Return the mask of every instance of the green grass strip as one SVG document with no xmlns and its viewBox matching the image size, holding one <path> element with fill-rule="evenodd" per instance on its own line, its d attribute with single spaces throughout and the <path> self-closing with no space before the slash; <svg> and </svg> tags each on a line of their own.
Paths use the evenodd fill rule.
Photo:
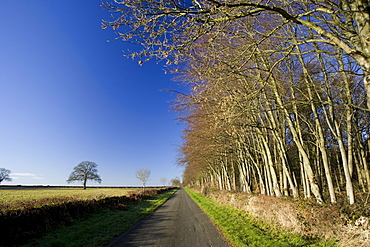
<svg viewBox="0 0 370 247">
<path fill-rule="evenodd" d="M 87 219 L 75 221 L 72 225 L 59 228 L 48 233 L 41 238 L 30 241 L 26 246 L 55 247 L 60 247 L 69 246 L 67 247 L 81 246 L 88 247 L 103 246 L 111 242 L 114 237 L 126 231 L 136 223 L 152 213 L 176 192 L 176 188 L 153 197 L 147 200 L 135 203 L 131 205 L 127 205 L 128 211 L 116 210 L 105 210 L 99 213 L 93 215 Z"/>
<path fill-rule="evenodd" d="M 186 191 L 191 197 L 203 210 L 220 229 L 232 245 L 236 247 L 243 246 L 253 246 L 258 247 L 262 246 L 267 247 L 305 246 L 316 247 L 320 246 L 323 247 L 332 247 L 337 246 L 333 243 L 325 242 L 318 239 L 309 239 L 295 234 L 273 230 L 274 228 L 268 226 L 262 223 L 259 223 L 254 220 L 245 212 L 228 206 L 219 205 L 210 199 L 185 187 Z"/>
</svg>

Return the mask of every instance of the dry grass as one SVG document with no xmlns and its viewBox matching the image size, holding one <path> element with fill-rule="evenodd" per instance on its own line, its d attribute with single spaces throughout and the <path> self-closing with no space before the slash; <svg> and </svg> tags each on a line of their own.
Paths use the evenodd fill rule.
<svg viewBox="0 0 370 247">
<path fill-rule="evenodd" d="M 199 189 L 203 194 L 206 190 L 207 195 L 222 204 L 234 207 L 246 211 L 253 217 L 258 220 L 266 223 L 284 231 L 287 231 L 313 238 L 321 238 L 329 240 L 335 239 L 340 246 L 370 246 L 370 230 L 369 217 L 367 208 L 362 205 L 353 205 L 351 206 L 341 203 L 334 205 L 329 204 L 319 205 L 308 200 L 296 200 L 284 197 L 280 198 L 263 195 L 254 195 L 243 193 Z"/>
<path fill-rule="evenodd" d="M 166 191 L 171 188 L 152 188 L 147 190 L 137 189 L 136 191 L 126 190 L 123 196 L 109 196 L 98 193 L 88 193 L 91 195 L 84 194 L 84 196 L 75 195 L 68 197 L 62 196 L 41 198 L 30 200 L 26 200 L 22 205 L 26 208 L 5 211 L 4 213 L 0 212 L 0 246 L 10 246 L 17 245 L 29 239 L 40 236 L 51 229 L 71 225 L 74 221 L 85 219 L 96 213 L 109 210 L 118 211 L 125 211 L 129 210 L 129 206 L 142 201 Z M 116 195 L 117 191 L 113 192 L 117 188 L 112 188 L 112 194 Z M 123 194 L 123 190 L 119 189 L 119 194 Z M 100 188 L 94 192 L 101 192 Z M 87 226 L 88 229 L 93 226 Z M 12 202 L 18 202 L 17 200 Z"/>
<path fill-rule="evenodd" d="M 70 202 L 79 200 L 100 199 L 117 196 L 123 196 L 133 192 L 136 189 L 118 188 L 89 188 L 85 190 L 80 188 L 54 187 L 0 187 L 0 213 L 3 213 L 7 211 L 30 208 L 40 207 L 44 205 L 54 205 L 66 202 Z"/>
</svg>

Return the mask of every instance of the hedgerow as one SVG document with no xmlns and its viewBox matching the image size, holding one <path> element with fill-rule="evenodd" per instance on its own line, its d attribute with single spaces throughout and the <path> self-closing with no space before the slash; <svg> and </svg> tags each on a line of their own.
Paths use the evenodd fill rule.
<svg viewBox="0 0 370 247">
<path fill-rule="evenodd" d="M 137 191 L 126 196 L 114 197 L 110 197 L 101 199 L 81 200 L 64 202 L 60 202 L 57 204 L 48 204 L 35 208 L 27 208 L 18 210 L 14 210 L 0 213 L 0 246 L 12 246 L 21 244 L 27 242 L 29 239 L 41 236 L 45 232 L 54 228 L 71 224 L 73 220 L 85 218 L 104 209 L 115 209 L 126 210 L 125 205 L 130 204 L 147 199 L 160 193 L 168 190 L 167 188 L 165 189 L 148 189 L 144 191 Z"/>
</svg>

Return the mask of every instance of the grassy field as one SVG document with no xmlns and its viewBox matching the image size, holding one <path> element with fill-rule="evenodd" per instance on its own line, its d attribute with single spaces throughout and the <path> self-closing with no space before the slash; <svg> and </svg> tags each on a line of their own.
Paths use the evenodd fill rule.
<svg viewBox="0 0 370 247">
<path fill-rule="evenodd" d="M 93 246 L 97 242 L 101 245 L 101 241 L 109 242 L 112 237 L 126 230 L 139 220 L 146 216 L 165 201 L 175 190 L 168 192 L 168 188 L 149 188 L 144 191 L 140 188 L 90 188 L 84 189 L 73 187 L 0 187 L 0 228 L 0 246 L 18 246 L 47 233 L 59 235 L 60 230 L 62 235 L 67 237 L 58 236 L 58 244 L 48 244 L 56 241 L 53 237 L 45 239 L 31 246 Z"/>
<path fill-rule="evenodd" d="M 32 246 L 49 247 L 56 246 L 60 247 L 67 246 L 71 247 L 75 246 L 94 247 L 103 246 L 111 242 L 114 237 L 128 230 L 133 225 L 150 214 L 161 205 L 177 191 L 173 189 L 153 197 L 149 199 L 128 205 L 126 211 L 118 210 L 105 210 L 86 219 L 74 221 L 71 225 L 62 227 L 51 231 L 41 238 L 32 240 L 24 246 Z"/>
<path fill-rule="evenodd" d="M 13 210 L 36 207 L 39 207 L 46 204 L 55 204 L 63 202 L 78 200 L 99 199 L 116 196 L 122 196 L 139 189 L 131 188 L 88 188 L 84 190 L 78 187 L 0 187 L 0 212 L 4 212 L 9 210 Z"/>
</svg>

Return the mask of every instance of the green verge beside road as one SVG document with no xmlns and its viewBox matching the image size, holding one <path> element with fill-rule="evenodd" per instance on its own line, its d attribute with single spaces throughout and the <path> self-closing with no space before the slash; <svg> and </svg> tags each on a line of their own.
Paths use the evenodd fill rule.
<svg viewBox="0 0 370 247">
<path fill-rule="evenodd" d="M 253 246 L 257 247 L 262 246 L 267 247 L 304 246 L 317 247 L 315 246 L 328 247 L 333 247 L 337 245 L 323 241 L 318 239 L 310 239 L 290 233 L 279 231 L 262 223 L 259 223 L 252 219 L 248 214 L 243 211 L 227 206 L 218 205 L 215 202 L 208 198 L 185 187 L 186 191 L 191 197 L 203 210 L 220 229 L 224 235 L 232 245 L 236 247 L 243 246 Z"/>
<path fill-rule="evenodd" d="M 175 193 L 177 189 L 172 189 L 149 199 L 132 204 L 127 205 L 127 210 L 110 210 L 108 209 L 93 215 L 86 219 L 74 221 L 70 226 L 61 227 L 50 232 L 41 238 L 30 241 L 26 246 L 34 246 L 47 247 L 56 246 L 60 247 L 67 246 L 82 246 L 87 247 L 102 246 L 108 244 L 116 236 L 126 231 L 136 223 L 149 215 Z"/>
</svg>

